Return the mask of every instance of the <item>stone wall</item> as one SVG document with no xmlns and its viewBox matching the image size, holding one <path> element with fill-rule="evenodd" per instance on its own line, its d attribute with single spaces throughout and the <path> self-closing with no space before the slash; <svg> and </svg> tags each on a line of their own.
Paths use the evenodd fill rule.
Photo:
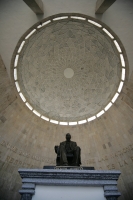
<svg viewBox="0 0 133 200">
<path fill-rule="evenodd" d="M 25 106 L 18 96 L 17 100 L 13 87 L 10 82 L 6 71 L 2 61 L 0 61 L 0 200 L 19 200 L 20 198 L 18 191 L 21 187 L 21 180 L 17 172 L 18 168 L 41 168 L 45 165 L 54 165 L 56 155 L 54 151 L 54 145 L 58 144 L 65 139 L 65 133 L 70 132 L 72 136 L 72 140 L 76 141 L 81 148 L 82 165 L 87 166 L 94 166 L 96 170 L 105 169 L 116 169 L 121 170 L 122 173 L 118 182 L 118 187 L 122 195 L 119 199 L 122 200 L 133 200 L 133 91 L 133 75 L 132 71 L 133 65 L 133 45 L 131 45 L 133 28 L 132 23 L 132 18 L 133 14 L 132 9 L 132 1 L 118 0 L 101 16 L 95 14 L 95 1 L 91 0 L 72 1 L 72 0 L 65 1 L 57 0 L 55 5 L 53 1 L 45 0 L 44 5 L 45 12 L 44 16 L 36 16 L 23 1 L 16 1 L 4 0 L 1 1 L 0 24 L 1 29 L 0 36 L 0 50 L 5 63 L 9 75 L 10 73 L 10 63 L 14 48 L 22 34 L 35 23 L 45 17 L 62 12 L 74 12 L 86 14 L 96 18 L 107 24 L 118 36 L 121 40 L 127 52 L 129 63 L 130 80 L 125 85 L 120 96 L 113 106 L 103 115 L 99 118 L 89 123 L 75 126 L 60 126 L 44 121 L 33 114 Z"/>
<path fill-rule="evenodd" d="M 42 0 L 44 5 L 44 15 L 37 15 L 28 7 L 24 1 L 12 0 L 14 1 L 8 0 L 0 0 L 0 30 L 1 28 L 0 35 L 0 49 L 1 55 L 4 61 L 8 74 L 10 74 L 10 65 L 13 52 L 18 41 L 23 34 L 32 26 L 39 21 L 45 18 L 55 14 L 62 13 L 79 13 L 83 14 L 88 15 L 97 19 L 109 26 L 114 32 L 119 37 L 123 44 L 127 53 L 130 66 L 129 74 L 131 74 L 133 67 L 133 47 L 132 43 L 133 39 L 133 27 L 132 23 L 133 15 L 132 9 L 133 5 L 133 0 L 117 0 L 103 15 L 95 14 L 96 0 L 69 0 L 65 1 L 59 0 L 53 1 L 55 0 Z"/>
<path fill-rule="evenodd" d="M 10 80 L 9 82 L 9 78 L 7 74 L 6 67 L 5 67 L 2 59 L 0 55 L 0 97 L 1 95 L 0 102 L 0 112 L 7 108 L 9 104 L 10 105 L 16 98 L 15 93 L 13 91 L 13 85 L 12 87 Z M 1 115 L 0 119 L 3 120 L 4 120 L 4 117 L 3 119 Z"/>
<path fill-rule="evenodd" d="M 98 170 L 116 169 L 121 170 L 122 173 L 118 182 L 118 187 L 122 195 L 119 199 L 124 200 L 131 200 L 133 194 L 132 190 L 133 180 L 133 127 L 132 118 L 133 120 L 132 100 L 132 93 L 128 91 L 131 87 L 133 81 L 132 77 L 128 83 L 124 88 L 120 96 L 114 105 L 103 115 L 99 118 L 87 124 L 74 126 L 60 126 L 45 121 L 32 114 L 19 97 L 13 101 L 8 101 L 8 105 L 4 99 L 3 100 L 6 104 L 5 109 L 0 109 L 2 110 L 0 114 L 2 117 L 0 121 L 0 195 L 0 199 L 5 200 L 12 199 L 17 200 L 20 198 L 18 191 L 21 186 L 21 180 L 17 172 L 18 168 L 43 168 L 44 165 L 55 165 L 55 161 L 56 155 L 54 151 L 54 146 L 59 144 L 61 141 L 65 140 L 65 133 L 70 132 L 72 136 L 72 140 L 76 141 L 81 148 L 82 165 L 87 166 L 93 166 Z M 6 74 L 5 78 L 7 86 L 11 91 L 11 86 L 8 85 L 9 81 Z M 2 96 L 6 95 L 6 89 L 3 89 L 4 93 Z M 3 78 L 3 73 L 1 69 L 1 75 Z M 9 96 L 11 97 L 12 93 L 10 92 Z M 128 100 L 130 97 L 130 105 Z"/>
</svg>

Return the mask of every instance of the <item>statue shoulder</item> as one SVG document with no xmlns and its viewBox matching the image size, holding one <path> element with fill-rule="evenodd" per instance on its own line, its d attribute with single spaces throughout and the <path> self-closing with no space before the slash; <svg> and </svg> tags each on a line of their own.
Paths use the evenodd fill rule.
<svg viewBox="0 0 133 200">
<path fill-rule="evenodd" d="M 61 141 L 60 145 L 65 145 L 66 143 L 66 141 L 62 142 Z"/>
<path fill-rule="evenodd" d="M 77 145 L 77 143 L 73 141 L 70 142 L 74 145 Z"/>
</svg>

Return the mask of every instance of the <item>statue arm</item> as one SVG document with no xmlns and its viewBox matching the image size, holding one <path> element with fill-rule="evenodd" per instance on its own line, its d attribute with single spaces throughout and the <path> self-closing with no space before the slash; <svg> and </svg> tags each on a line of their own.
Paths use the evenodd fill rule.
<svg viewBox="0 0 133 200">
<path fill-rule="evenodd" d="M 65 146 L 65 142 L 62 142 L 61 141 L 60 146 Z"/>
<path fill-rule="evenodd" d="M 61 142 L 59 146 L 55 146 L 54 149 L 55 149 L 55 153 L 58 155 L 60 155 L 60 146 L 62 146 L 63 145 L 64 147 L 64 142 Z"/>
<path fill-rule="evenodd" d="M 73 147 L 77 147 L 77 143 L 75 142 L 73 142 Z"/>
</svg>

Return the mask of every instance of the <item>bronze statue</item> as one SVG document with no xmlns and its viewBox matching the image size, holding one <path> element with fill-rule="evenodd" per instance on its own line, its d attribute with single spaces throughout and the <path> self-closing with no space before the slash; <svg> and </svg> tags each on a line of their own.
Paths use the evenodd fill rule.
<svg viewBox="0 0 133 200">
<path fill-rule="evenodd" d="M 77 146 L 76 142 L 71 141 L 71 137 L 70 133 L 67 133 L 66 136 L 66 141 L 62 142 L 61 142 L 59 147 L 57 146 L 55 146 L 55 152 L 57 153 L 57 157 L 56 164 L 62 166 L 80 166 L 81 162 L 81 156 L 80 158 L 81 151 L 80 147 Z"/>
</svg>

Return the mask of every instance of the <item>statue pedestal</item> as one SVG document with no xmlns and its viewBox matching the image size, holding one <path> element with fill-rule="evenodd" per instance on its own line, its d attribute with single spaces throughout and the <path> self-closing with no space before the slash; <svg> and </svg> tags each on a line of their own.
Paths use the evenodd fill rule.
<svg viewBox="0 0 133 200">
<path fill-rule="evenodd" d="M 94 170 L 94 167 L 78 166 L 44 166 L 43 169 L 63 169 L 61 170 L 66 169 L 68 169 L 71 170 L 69 169 L 73 170 L 71 169 L 76 170 Z"/>
<path fill-rule="evenodd" d="M 88 170 L 81 167 L 73 167 L 69 166 L 65 167 L 54 167 L 50 169 L 18 169 L 19 173 L 22 179 L 22 189 L 18 191 L 21 195 L 21 200 L 45 200 L 43 199 L 52 200 L 74 200 L 72 199 L 81 200 L 81 199 L 88 200 L 88 199 L 95 200 L 115 200 L 121 195 L 117 189 L 117 181 L 121 172 L 116 170 L 111 171 L 107 170 L 103 171 L 104 170 Z"/>
</svg>

